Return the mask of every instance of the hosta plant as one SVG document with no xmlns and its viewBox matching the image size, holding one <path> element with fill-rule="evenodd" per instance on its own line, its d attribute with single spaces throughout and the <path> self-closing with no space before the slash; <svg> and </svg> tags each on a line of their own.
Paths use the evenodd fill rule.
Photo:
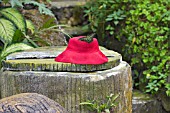
<svg viewBox="0 0 170 113">
<path fill-rule="evenodd" d="M 35 43 L 28 38 L 29 37 L 25 38 L 25 37 L 27 33 L 27 30 L 33 28 L 33 25 L 32 28 L 30 24 L 30 26 L 26 26 L 29 25 L 28 23 L 22 15 L 14 8 L 2 8 L 4 9 L 0 9 L 0 42 L 2 43 L 3 47 L 0 48 L 0 62 L 5 59 L 5 57 L 11 53 L 18 51 L 19 51 L 32 48 L 32 47 L 28 45 L 23 43 L 24 41 L 27 42 L 32 42 L 29 44 L 33 44 Z"/>
</svg>

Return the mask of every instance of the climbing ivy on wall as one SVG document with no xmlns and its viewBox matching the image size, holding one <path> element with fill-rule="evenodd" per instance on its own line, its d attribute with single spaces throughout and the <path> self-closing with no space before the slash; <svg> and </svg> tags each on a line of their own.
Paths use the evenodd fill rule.
<svg viewBox="0 0 170 113">
<path fill-rule="evenodd" d="M 133 77 L 134 81 L 134 85 L 138 88 L 143 84 L 145 85 L 143 89 L 147 92 L 154 94 L 160 90 L 165 87 L 167 95 L 170 95 L 170 85 L 167 81 L 167 78 L 170 74 L 170 49 L 168 45 L 168 40 L 170 40 L 170 0 L 154 0 L 156 1 L 150 0 L 114 0 L 116 1 L 108 0 L 109 1 L 101 0 L 92 0 L 85 8 L 85 12 L 89 17 L 90 24 L 93 31 L 97 32 L 101 30 L 100 23 L 103 23 L 102 33 L 109 34 L 115 37 L 121 41 L 123 38 L 126 40 L 125 45 L 123 48 L 123 56 L 125 60 L 129 61 L 132 67 L 134 73 Z M 103 40 L 106 36 L 104 36 L 99 38 L 99 40 Z"/>
</svg>

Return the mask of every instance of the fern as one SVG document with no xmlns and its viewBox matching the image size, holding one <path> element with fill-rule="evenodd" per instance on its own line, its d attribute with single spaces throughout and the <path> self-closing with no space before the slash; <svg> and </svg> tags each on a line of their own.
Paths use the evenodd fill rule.
<svg viewBox="0 0 170 113">
<path fill-rule="evenodd" d="M 21 2 L 18 0 L 10 0 L 10 3 L 12 7 L 16 6 L 23 7 L 22 2 Z"/>
<path fill-rule="evenodd" d="M 21 13 L 17 12 L 19 11 L 14 8 L 4 8 L 0 10 L 0 12 L 2 15 L 2 16 L 6 18 L 15 24 L 17 28 L 21 30 L 22 32 L 26 32 L 26 23 L 24 18 Z"/>
<path fill-rule="evenodd" d="M 38 9 L 41 14 L 46 14 L 47 15 L 54 16 L 54 15 L 51 10 L 50 10 L 47 8 L 46 7 L 43 3 L 39 3 L 35 1 L 31 0 L 0 0 L 0 3 L 8 4 L 7 3 L 11 4 L 11 7 L 17 7 L 15 6 L 20 7 L 24 8 L 23 7 L 23 4 L 32 4 L 39 7 L 38 8 Z M 48 2 L 49 0 L 46 1 Z"/>
<path fill-rule="evenodd" d="M 12 42 L 12 38 L 14 35 L 16 29 L 12 22 L 10 22 L 10 21 L 3 18 L 0 18 L 0 39 L 4 44 L 8 44 Z"/>
<path fill-rule="evenodd" d="M 39 7 L 38 8 L 38 9 L 41 14 L 46 14 L 47 15 L 54 16 L 54 13 L 53 15 L 52 11 L 47 8 L 46 7 L 44 4 L 36 2 L 36 1 L 25 0 L 23 3 L 26 4 L 32 4 Z"/>
</svg>

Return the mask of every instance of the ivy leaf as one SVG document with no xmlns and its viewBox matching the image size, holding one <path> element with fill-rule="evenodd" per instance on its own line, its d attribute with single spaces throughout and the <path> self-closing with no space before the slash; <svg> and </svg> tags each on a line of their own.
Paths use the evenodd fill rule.
<svg viewBox="0 0 170 113">
<path fill-rule="evenodd" d="M 116 26 L 119 22 L 120 21 L 114 21 L 114 23 Z"/>
<path fill-rule="evenodd" d="M 110 17 L 109 17 L 105 19 L 107 20 L 105 21 L 112 21 L 114 19 Z"/>
</svg>

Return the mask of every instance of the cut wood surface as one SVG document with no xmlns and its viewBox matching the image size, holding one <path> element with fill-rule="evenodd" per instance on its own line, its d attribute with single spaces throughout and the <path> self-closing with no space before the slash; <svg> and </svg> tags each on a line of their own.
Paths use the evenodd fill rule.
<svg viewBox="0 0 170 113">
<path fill-rule="evenodd" d="M 106 49 L 102 47 L 100 47 L 101 51 L 108 57 L 109 61 L 106 63 L 99 65 L 86 65 L 66 63 L 56 62 L 54 60 L 55 57 L 65 50 L 66 46 L 57 46 L 59 47 L 55 47 L 51 48 L 52 47 L 37 48 L 29 50 L 22 52 L 15 53 L 8 56 L 6 61 L 4 62 L 3 63 L 3 69 L 5 70 L 24 71 L 53 71 L 61 72 L 59 71 L 74 72 L 89 72 L 103 70 L 110 69 L 114 67 L 118 66 L 121 60 L 121 56 L 119 53 L 109 50 Z"/>
</svg>

